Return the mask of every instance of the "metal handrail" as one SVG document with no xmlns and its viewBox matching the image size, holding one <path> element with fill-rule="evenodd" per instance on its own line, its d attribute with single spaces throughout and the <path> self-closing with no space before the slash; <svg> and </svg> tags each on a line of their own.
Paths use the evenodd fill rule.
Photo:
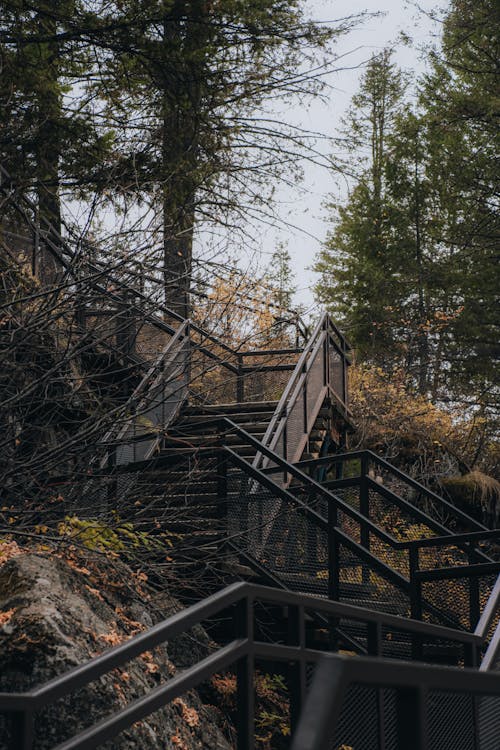
<svg viewBox="0 0 500 750">
<path fill-rule="evenodd" d="M 299 509 L 307 517 L 313 520 L 317 525 L 326 530 L 330 529 L 330 524 L 323 516 L 299 499 L 288 490 L 277 485 L 235 452 L 226 446 L 223 451 L 229 455 L 232 461 L 241 468 L 250 476 L 284 500 L 291 506 Z M 346 547 L 355 552 L 365 561 L 384 574 L 392 583 L 408 592 L 410 587 L 410 580 L 378 559 L 375 555 L 357 544 L 337 526 L 332 526 L 331 530 L 341 541 Z M 382 536 L 384 532 L 380 530 Z"/>
<path fill-rule="evenodd" d="M 477 557 L 488 561 L 479 565 L 475 564 L 461 565 L 451 569 L 442 569 L 428 572 L 418 570 L 418 561 L 414 556 L 419 550 L 410 551 L 409 568 L 411 577 L 407 578 L 380 560 L 368 550 L 356 543 L 335 525 L 332 529 L 328 521 L 293 494 L 278 485 L 266 474 L 253 464 L 251 465 L 225 445 L 224 451 L 230 455 L 233 461 L 246 471 L 256 481 L 266 486 L 275 494 L 288 503 L 296 506 L 317 524 L 331 531 L 345 546 L 353 551 L 372 567 L 382 572 L 384 576 L 412 597 L 412 612 L 421 613 L 422 606 L 440 617 L 452 621 L 447 614 L 427 601 L 422 595 L 420 586 L 425 581 L 455 578 L 475 578 L 479 575 L 486 575 L 498 570 L 500 564 L 492 562 L 486 555 L 476 552 Z M 241 436 L 246 441 L 258 448 L 271 461 L 279 465 L 293 476 L 322 496 L 359 523 L 361 528 L 366 528 L 395 549 L 407 549 L 406 542 L 399 542 L 369 519 L 327 490 L 322 485 L 276 454 L 228 418 L 223 418 L 215 421 Z M 481 617 L 478 609 L 477 618 Z"/>
<path fill-rule="evenodd" d="M 427 707 L 428 696 L 432 692 L 439 691 L 478 696 L 500 696 L 500 680 L 498 675 L 484 673 L 477 670 L 435 667 L 362 657 L 351 659 L 339 655 L 325 654 L 317 669 L 297 730 L 293 738 L 291 750 L 323 750 L 329 746 L 340 716 L 348 688 L 353 684 L 381 688 L 396 689 L 397 735 L 397 747 L 406 750 L 424 750 L 435 746 L 429 734 Z M 478 730 L 477 724 L 474 729 L 476 739 Z"/>
<path fill-rule="evenodd" d="M 177 344 L 189 333 L 190 321 L 186 319 L 155 360 L 129 398 L 123 408 L 124 412 L 135 410 L 129 416 L 125 423 L 117 427 L 113 426 L 104 436 L 100 442 L 103 444 L 118 443 L 124 438 L 131 425 L 137 416 L 137 411 L 149 403 L 147 394 L 158 385 L 158 381 L 162 376 L 162 369 L 167 361 L 172 355 Z M 183 401 L 179 400 L 178 409 L 172 411 L 168 423 L 161 425 L 165 430 L 177 414 Z M 108 460 L 108 454 L 101 459 L 100 467 L 104 469 Z"/>
<path fill-rule="evenodd" d="M 439 580 L 448 580 L 464 578 L 479 577 L 496 573 L 500 573 L 500 562 L 493 562 L 464 565 L 449 567 L 436 568 L 428 570 L 415 570 L 414 575 L 415 579 L 422 582 L 429 582 Z"/>
<path fill-rule="evenodd" d="M 259 450 L 267 458 L 278 465 L 276 473 L 288 473 L 324 497 L 327 501 L 333 501 L 344 512 L 352 518 L 365 526 L 382 540 L 397 550 L 412 546 L 408 541 L 400 541 L 382 529 L 374 522 L 362 514 L 329 490 L 322 484 L 306 474 L 298 467 L 302 464 L 292 464 L 276 454 L 273 450 L 262 443 L 256 438 L 234 422 L 228 418 L 219 418 L 212 420 L 208 420 L 203 424 L 217 423 L 230 429 Z M 441 525 L 436 522 L 422 511 L 415 509 L 416 514 L 429 525 L 433 524 L 442 529 Z M 267 471 L 260 476 L 265 477 L 273 474 Z M 255 461 L 252 468 L 262 471 L 255 466 Z M 436 537 L 436 539 L 446 539 L 446 537 Z M 426 540 L 416 540 L 417 545 L 419 541 L 425 542 Z M 450 535 L 450 541 L 454 535 Z M 434 541 L 430 537 L 429 542 Z M 296 499 L 295 495 L 291 495 Z"/>
<path fill-rule="evenodd" d="M 408 542 L 397 540 L 373 521 L 335 495 L 318 482 L 310 477 L 265 446 L 256 438 L 228 418 L 216 417 L 201 423 L 204 427 L 218 425 L 221 432 L 231 432 L 239 435 L 246 442 L 252 445 L 271 461 L 278 464 L 280 471 L 285 471 L 301 481 L 302 485 L 336 507 L 347 515 L 363 528 L 369 531 L 395 550 L 408 550 Z M 328 521 L 299 497 L 274 482 L 269 474 L 264 473 L 226 446 L 222 446 L 223 452 L 253 480 L 265 486 L 279 499 L 286 502 L 289 507 L 296 507 L 309 518 L 311 522 L 328 531 L 329 525 Z M 425 571 L 421 571 L 409 561 L 410 577 L 408 578 L 392 568 L 344 533 L 342 529 L 336 526 L 331 530 L 343 545 L 359 556 L 366 563 L 408 594 L 416 584 L 426 580 Z M 446 570 L 431 573 L 432 579 L 454 577 L 468 577 L 468 571 L 473 575 L 478 572 L 477 566 L 459 565 L 449 576 Z M 438 609 L 419 594 L 421 605 L 441 618 L 446 618 L 446 613 Z M 148 461 L 136 463 L 135 469 L 127 466 L 126 471 L 134 470 L 138 471 L 148 467 Z M 442 540 L 443 544 L 453 542 L 454 536 L 448 537 L 435 537 L 436 541 Z M 202 449 L 208 455 L 216 454 L 221 448 Z M 483 574 L 490 573 L 494 568 L 480 569 Z M 161 466 L 162 462 L 169 459 L 158 458 L 156 466 Z M 472 536 L 482 536 L 491 532 L 483 532 Z M 490 563 L 490 559 L 485 555 L 480 556 Z M 433 545 L 434 539 L 429 539 L 429 545 Z"/>
<path fill-rule="evenodd" d="M 286 428 L 286 423 L 288 416 L 295 405 L 302 391 L 302 387 L 307 378 L 307 374 L 331 329 L 341 339 L 342 347 L 335 346 L 343 358 L 343 368 L 349 363 L 347 353 L 350 347 L 342 335 L 330 320 L 329 316 L 326 312 L 319 321 L 304 349 L 286 386 L 262 439 L 262 445 L 272 449 L 276 447 Z M 262 456 L 262 451 L 258 451 L 253 463 L 255 467 L 265 468 L 266 462 Z M 346 394 L 335 394 L 347 412 Z M 332 389 L 328 380 L 326 386 L 327 391 Z M 311 419 L 307 419 L 307 429 Z"/>
<path fill-rule="evenodd" d="M 326 464 L 333 464 L 351 460 L 362 459 L 369 459 L 382 466 L 389 472 L 420 493 L 425 495 L 445 508 L 457 518 L 468 524 L 479 531 L 489 531 L 486 526 L 469 516 L 451 503 L 410 476 L 373 452 L 373 451 L 366 449 L 342 453 L 298 462 L 297 465 L 305 469 Z"/>
<path fill-rule="evenodd" d="M 401 543 L 404 547 L 411 548 L 416 548 L 440 546 L 446 546 L 451 544 L 458 545 L 470 542 L 494 540 L 500 542 L 500 528 L 484 531 L 455 534 L 450 534 L 449 536 L 435 537 L 431 537 L 407 541 Z"/>
<path fill-rule="evenodd" d="M 219 671 L 243 660 L 247 663 L 246 671 L 238 669 L 238 701 L 244 717 L 244 732 L 240 730 L 238 748 L 250 750 L 252 739 L 252 727 L 251 704 L 244 683 L 253 671 L 253 661 L 255 657 L 303 663 L 319 661 L 325 653 L 307 647 L 302 635 L 294 644 L 263 643 L 256 640 L 253 631 L 254 606 L 258 601 L 285 606 L 296 611 L 300 622 L 299 632 L 304 633 L 305 610 L 314 610 L 332 619 L 349 618 L 374 626 L 379 635 L 373 645 L 375 653 L 380 651 L 380 634 L 384 628 L 396 628 L 420 638 L 441 638 L 473 649 L 478 647 L 479 639 L 474 635 L 411 620 L 400 620 L 391 615 L 300 594 L 280 591 L 247 583 L 236 583 L 171 617 L 146 631 L 36 688 L 23 693 L 0 693 L 0 712 L 11 714 L 17 719 L 12 747 L 31 750 L 34 741 L 33 722 L 34 713 L 73 691 L 79 689 L 143 653 L 159 646 L 176 636 L 231 607 L 237 607 L 232 641 L 153 690 L 58 746 L 57 750 L 80 750 L 94 748 L 115 737 L 122 731 Z M 464 670 L 456 669 L 452 674 L 461 675 Z M 481 685 L 489 685 L 489 680 L 482 680 Z M 295 711 L 300 710 L 300 701 Z"/>
<path fill-rule="evenodd" d="M 324 315 L 317 325 L 312 334 L 297 363 L 294 371 L 288 382 L 262 439 L 262 444 L 267 447 L 272 442 L 279 423 L 284 418 L 289 398 L 298 381 L 303 377 L 304 368 L 318 336 L 323 329 L 324 325 Z M 254 461 L 255 466 L 259 465 L 261 459 L 258 453 Z"/>
</svg>

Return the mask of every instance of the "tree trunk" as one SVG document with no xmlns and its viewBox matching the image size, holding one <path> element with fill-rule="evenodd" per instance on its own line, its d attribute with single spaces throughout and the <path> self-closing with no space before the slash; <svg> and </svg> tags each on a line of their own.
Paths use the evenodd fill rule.
<svg viewBox="0 0 500 750">
<path fill-rule="evenodd" d="M 41 14 L 38 22 L 41 35 L 52 40 L 39 45 L 40 55 L 40 65 L 43 66 L 42 84 L 37 94 L 38 114 L 38 128 L 36 146 L 36 176 L 38 211 L 38 219 L 40 226 L 40 239 L 35 260 L 35 270 L 43 285 L 48 286 L 55 283 L 62 269 L 51 251 L 50 246 L 60 251 L 61 211 L 59 191 L 59 164 L 61 148 L 59 129 L 61 113 L 61 97 L 59 92 L 58 69 L 59 45 L 56 40 L 57 22 L 53 19 Z"/>
<path fill-rule="evenodd" d="M 415 205 L 415 242 L 417 273 L 418 313 L 417 347 L 418 365 L 418 392 L 423 395 L 427 395 L 429 384 L 429 342 L 427 326 L 427 306 L 425 296 L 425 273 L 423 260 L 421 224 L 419 169 L 419 134 L 418 129 L 415 135 L 414 195 Z"/>
<path fill-rule="evenodd" d="M 163 185 L 163 269 L 166 306 L 183 318 L 189 318 L 192 265 L 193 233 L 195 216 L 196 195 L 199 179 L 199 126 L 202 101 L 202 84 L 205 65 L 205 47 L 208 37 L 208 23 L 204 0 L 188 3 L 183 0 L 175 0 L 164 20 L 162 157 Z"/>
</svg>

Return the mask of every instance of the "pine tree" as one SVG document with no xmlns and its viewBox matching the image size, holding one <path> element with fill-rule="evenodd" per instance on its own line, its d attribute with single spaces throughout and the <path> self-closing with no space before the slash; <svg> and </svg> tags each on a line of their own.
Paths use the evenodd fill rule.
<svg viewBox="0 0 500 750">
<path fill-rule="evenodd" d="M 108 134 L 100 131 L 95 121 L 92 105 L 85 97 L 85 80 L 90 74 L 90 59 L 88 36 L 96 21 L 96 15 L 90 12 L 80 0 L 54 0 L 38 2 L 35 8 L 24 0 L 5 0 L 0 25 L 0 53 L 2 61 L 2 75 L 0 79 L 0 162 L 12 177 L 15 190 L 30 197 L 37 207 L 33 219 L 42 229 L 39 256 L 32 259 L 32 266 L 42 281 L 49 282 L 54 280 L 58 270 L 43 241 L 44 237 L 57 246 L 62 228 L 61 207 L 61 188 L 71 196 L 83 195 L 109 152 L 111 142 Z M 80 86 L 79 101 L 75 101 L 75 86 Z M 14 216 L 3 217 L 3 221 L 16 221 Z"/>
<path fill-rule="evenodd" d="M 331 204 L 329 208 L 337 215 L 336 224 L 317 260 L 315 270 L 321 274 L 316 290 L 319 299 L 343 325 L 360 355 L 386 367 L 404 355 L 405 342 L 394 335 L 394 326 L 401 328 L 400 309 L 405 291 L 395 267 L 402 261 L 400 249 L 393 226 L 399 219 L 387 193 L 386 177 L 388 133 L 402 104 L 405 88 L 405 79 L 391 61 L 391 54 L 388 50 L 372 57 L 361 83 L 360 91 L 353 99 L 346 123 L 352 151 L 362 155 L 354 158 L 354 170 L 358 172 L 359 179 L 345 205 Z"/>
<path fill-rule="evenodd" d="M 492 24 L 496 13 L 491 2 L 475 4 L 455 0 L 445 23 L 441 56 L 433 55 L 433 70 L 419 85 L 416 106 L 396 106 L 382 147 L 372 147 L 370 167 L 361 171 L 360 179 L 345 206 L 339 207 L 337 224 L 319 258 L 316 269 L 321 273 L 317 296 L 341 314 L 361 357 L 390 371 L 401 367 L 406 374 L 408 386 L 436 400 L 465 400 L 487 410 L 495 405 L 498 364 L 498 320 L 495 285 L 498 257 L 495 248 L 498 231 L 496 156 L 498 152 L 498 134 L 492 127 L 498 107 L 494 71 L 498 61 L 498 38 Z M 364 105 L 362 125 L 378 145 L 379 132 L 365 104 L 382 85 L 367 87 L 368 76 L 364 77 L 361 101 Z M 358 155 L 358 165 L 365 163 L 365 155 Z"/>
<path fill-rule="evenodd" d="M 123 155 L 116 173 L 117 187 L 132 200 L 143 200 L 158 213 L 162 232 L 162 260 L 166 304 L 184 316 L 188 314 L 191 278 L 193 231 L 196 220 L 232 225 L 259 210 L 268 210 L 267 200 L 279 175 L 307 150 L 297 131 L 264 115 L 264 105 L 267 99 L 313 96 L 321 87 L 317 73 L 309 74 L 308 69 L 336 36 L 353 24 L 348 20 L 334 30 L 304 19 L 301 0 L 242 2 L 223 0 L 215 4 L 205 0 L 127 0 L 113 7 L 117 29 L 107 40 L 109 52 L 102 57 L 106 83 L 101 88 L 122 145 Z"/>
</svg>

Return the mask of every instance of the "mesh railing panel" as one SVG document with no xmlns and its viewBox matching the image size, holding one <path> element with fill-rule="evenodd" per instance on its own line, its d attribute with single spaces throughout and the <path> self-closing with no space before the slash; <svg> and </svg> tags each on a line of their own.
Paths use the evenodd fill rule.
<svg viewBox="0 0 500 750">
<path fill-rule="evenodd" d="M 170 357 L 142 400 L 136 414 L 125 429 L 120 435 L 120 444 L 116 447 L 115 458 L 116 465 L 124 465 L 132 461 L 143 461 L 157 441 L 157 437 L 147 437 L 141 440 L 141 435 L 149 435 L 153 432 L 165 429 L 186 397 L 189 378 L 190 362 L 189 338 L 184 338 Z"/>
<path fill-rule="evenodd" d="M 490 575 L 476 579 L 464 575 L 463 578 L 444 580 L 422 581 L 422 595 L 423 599 L 445 613 L 457 623 L 461 628 L 473 630 L 478 622 L 470 622 L 470 595 L 471 587 L 477 585 L 479 589 L 479 612 L 483 610 L 495 584 L 496 576 Z"/>
<path fill-rule="evenodd" d="M 345 750 L 350 747 L 354 750 L 376 750 L 380 749 L 379 736 L 379 697 L 376 689 L 354 684 L 347 689 L 343 702 L 339 720 L 333 737 L 328 746 L 328 750 Z"/>
<path fill-rule="evenodd" d="M 286 435 L 288 456 L 287 457 L 290 462 L 296 461 L 299 446 L 303 440 L 305 433 L 305 424 L 304 403 L 300 394 L 297 399 L 290 408 L 288 412 L 286 424 Z"/>
<path fill-rule="evenodd" d="M 307 412 L 309 416 L 314 414 L 314 409 L 317 403 L 318 397 L 324 385 L 324 379 L 325 375 L 324 370 L 325 366 L 324 357 L 324 346 L 320 347 L 320 348 L 311 364 L 307 374 Z"/>
<path fill-rule="evenodd" d="M 238 547 L 279 578 L 288 589 L 328 596 L 329 575 L 328 564 L 328 535 L 325 525 L 304 513 L 290 501 L 277 498 L 272 489 L 247 476 L 244 471 L 232 469 L 228 476 L 228 527 L 230 537 L 234 538 Z M 409 616 L 409 599 L 407 593 L 396 586 L 391 580 L 389 573 L 382 570 L 375 572 L 359 553 L 340 542 L 339 564 L 340 600 L 400 614 L 404 616 Z"/>
<path fill-rule="evenodd" d="M 290 376 L 290 371 L 282 371 L 278 370 L 274 371 L 256 371 L 245 373 L 243 377 L 244 391 L 243 401 L 248 402 L 253 402 L 278 401 L 282 394 Z"/>
<path fill-rule="evenodd" d="M 439 691 L 430 691 L 426 703 L 428 727 L 428 749 L 433 750 L 497 750 L 500 733 L 500 699 L 488 697 L 478 698 L 468 695 Z M 353 683 L 346 691 L 334 735 L 328 744 L 329 750 L 405 750 L 397 740 L 397 689 L 367 687 Z"/>
<path fill-rule="evenodd" d="M 498 750 L 500 733 L 500 697 L 484 696 L 476 700 L 479 737 L 480 739 L 479 750 Z"/>
<path fill-rule="evenodd" d="M 454 694 L 441 691 L 429 691 L 427 706 L 429 741 L 430 750 L 475 750 L 474 732 L 475 728 L 474 711 L 474 698 L 469 695 Z"/>
<path fill-rule="evenodd" d="M 437 498 L 428 494 L 425 490 L 414 487 L 402 477 L 393 472 L 390 468 L 379 463 L 370 456 L 368 470 L 369 476 L 389 490 L 427 514 L 434 522 L 446 527 L 455 533 L 459 533 L 474 530 L 471 526 L 457 517 L 453 510 Z"/>
<path fill-rule="evenodd" d="M 454 544 L 447 544 L 434 547 L 422 547 L 419 551 L 419 566 L 421 570 L 430 570 L 441 567 L 445 567 L 467 565 L 470 563 L 469 556 L 465 551 Z"/>
<path fill-rule="evenodd" d="M 171 334 L 148 321 L 142 321 L 135 332 L 135 349 L 140 358 L 148 361 L 154 359 L 161 350 L 165 348 L 171 338 Z"/>
<path fill-rule="evenodd" d="M 330 383 L 334 392 L 343 403 L 344 400 L 344 365 L 341 355 L 334 349 L 330 347 L 329 354 L 329 373 Z"/>
<path fill-rule="evenodd" d="M 417 515 L 407 508 L 402 508 L 373 489 L 369 489 L 368 496 L 370 519 L 386 532 L 390 534 L 398 541 L 405 541 L 430 537 L 436 535 L 431 527 L 421 521 Z"/>
<path fill-rule="evenodd" d="M 195 403 L 213 404 L 232 403 L 237 401 L 237 389 L 238 375 L 226 365 L 227 355 L 215 360 L 205 351 L 195 344 L 192 349 L 191 360 L 190 392 Z M 235 358 L 230 357 L 229 365 L 237 366 Z"/>
<path fill-rule="evenodd" d="M 409 578 L 409 569 L 408 554 L 406 550 L 401 550 L 395 549 L 375 534 L 371 533 L 369 542 L 370 550 L 376 557 L 391 568 L 407 578 Z"/>
<path fill-rule="evenodd" d="M 274 575 L 278 575 L 285 585 L 292 590 L 308 592 L 326 596 L 328 589 L 328 542 L 326 530 L 311 523 L 296 509 L 280 499 L 269 489 L 255 480 L 248 478 L 243 471 L 231 471 L 228 478 L 228 512 L 229 534 L 236 537 L 236 544 L 244 552 L 252 557 Z"/>
<path fill-rule="evenodd" d="M 383 570 L 377 571 L 371 567 L 370 563 L 365 561 L 360 554 L 340 543 L 340 600 L 357 605 L 404 616 L 409 616 L 410 612 L 409 595 L 402 589 L 392 583 L 387 573 Z"/>
<path fill-rule="evenodd" d="M 244 402 L 275 401 L 279 400 L 289 380 L 300 354 L 292 351 L 281 354 L 260 354 L 256 356 L 243 353 L 242 359 L 244 367 L 243 376 Z M 290 368 L 285 370 L 270 370 L 261 368 L 278 367 L 284 365 Z M 252 368 L 249 372 L 246 368 Z"/>
</svg>

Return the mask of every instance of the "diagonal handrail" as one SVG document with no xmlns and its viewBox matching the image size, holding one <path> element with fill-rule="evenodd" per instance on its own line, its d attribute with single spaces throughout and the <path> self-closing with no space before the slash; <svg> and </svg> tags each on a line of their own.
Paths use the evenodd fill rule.
<svg viewBox="0 0 500 750">
<path fill-rule="evenodd" d="M 265 446 L 239 426 L 227 418 L 218 420 L 220 425 L 240 435 L 243 439 L 261 450 L 264 455 L 304 484 L 355 520 L 360 526 L 368 529 L 378 537 L 395 549 L 403 550 L 408 549 L 407 543 L 398 541 L 371 520 L 329 491 L 320 483 L 310 477 Z M 413 568 L 411 556 L 409 562 L 410 577 L 409 579 L 380 560 L 367 549 L 355 542 L 340 529 L 335 527 L 332 532 L 349 548 L 401 589 L 409 593 L 412 598 L 418 594 L 418 605 L 415 603 L 415 613 L 421 611 L 421 606 L 450 621 L 446 613 L 429 602 L 422 595 L 420 584 L 426 580 L 426 572 Z M 295 505 L 314 522 L 329 527 L 329 522 L 320 514 L 287 490 L 273 482 L 270 476 L 248 462 L 226 446 L 224 450 L 231 456 L 232 460 L 245 470 L 250 477 L 272 490 L 276 495 L 289 504 Z M 430 573 L 430 577 L 443 580 L 453 577 L 465 577 L 469 579 L 477 577 L 478 573 L 487 574 L 498 571 L 498 563 L 492 562 L 490 558 L 482 553 L 477 552 L 477 556 L 487 561 L 481 565 L 460 565 L 456 570 L 446 571 L 437 571 L 435 575 Z M 437 523 L 418 510 L 419 517 L 423 515 L 428 521 L 432 529 Z M 437 524 L 440 530 L 444 528 Z M 472 588 L 469 593 L 472 597 Z M 276 516 L 280 513 L 278 508 Z"/>
<path fill-rule="evenodd" d="M 481 673 L 475 670 L 424 666 L 420 664 L 412 664 L 364 657 L 349 659 L 339 655 L 325 654 L 317 669 L 297 730 L 294 735 L 291 750 L 322 750 L 330 746 L 343 709 L 345 697 L 350 686 L 355 683 L 376 688 L 389 688 L 396 691 L 396 717 L 397 747 L 406 750 L 422 750 L 437 746 L 438 737 L 435 725 L 433 734 L 428 709 L 431 694 L 442 692 L 470 696 L 473 701 L 485 695 L 500 697 L 500 681 L 497 675 Z M 473 747 L 480 747 L 480 730 L 475 721 Z M 377 742 L 376 747 L 380 748 L 386 746 Z M 434 707 L 434 726 L 436 721 Z"/>
<path fill-rule="evenodd" d="M 367 449 L 359 450 L 306 460 L 298 462 L 297 466 L 306 469 L 360 459 L 370 460 L 383 468 L 411 488 L 435 502 L 458 519 L 479 532 L 488 531 L 487 527 L 427 487 L 372 451 Z M 336 482 L 340 483 L 344 480 L 332 480 L 329 484 L 334 487 Z M 382 485 L 376 485 L 379 491 L 389 490 Z M 372 487 L 375 483 L 368 477 Z"/>
<path fill-rule="evenodd" d="M 183 341 L 189 335 L 190 321 L 186 319 L 156 358 L 144 376 L 127 401 L 123 408 L 124 414 L 128 411 L 130 415 L 124 424 L 112 427 L 104 436 L 100 442 L 104 445 L 124 443 L 127 434 L 137 418 L 151 404 L 152 398 L 150 394 L 164 383 L 164 370 L 166 365 L 173 360 L 181 349 Z M 161 425 L 163 431 L 175 419 L 185 399 L 185 394 L 180 393 L 177 402 Z M 154 450 L 161 440 L 161 436 L 158 436 L 145 457 L 146 460 Z M 109 462 L 109 452 L 100 461 L 100 467 L 104 468 Z"/>
<path fill-rule="evenodd" d="M 331 321 L 329 316 L 326 312 L 318 322 L 298 361 L 272 416 L 262 440 L 262 445 L 276 451 L 279 441 L 283 441 L 284 457 L 292 462 L 298 459 L 300 455 L 292 455 L 300 451 L 302 444 L 290 445 L 290 437 L 286 435 L 287 424 L 293 410 L 302 395 L 304 399 L 303 434 L 307 438 L 326 396 L 334 391 L 329 375 L 328 344 L 332 345 L 340 353 L 343 371 L 343 384 L 342 393 L 333 392 L 337 400 L 343 407 L 346 414 L 348 413 L 345 371 L 349 363 L 348 354 L 350 347 L 346 340 Z M 318 392 L 315 404 L 312 410 L 308 409 L 306 392 L 308 374 L 323 349 L 323 380 L 322 389 Z M 270 461 L 259 450 L 253 462 L 254 467 L 265 468 Z M 332 332 L 340 339 L 341 347 L 331 340 Z"/>
<path fill-rule="evenodd" d="M 403 619 L 358 607 L 291 592 L 287 592 L 247 583 L 235 583 L 105 652 L 41 685 L 23 693 L 0 693 L 0 711 L 17 717 L 17 733 L 12 739 L 12 749 L 32 750 L 34 739 L 34 718 L 35 712 L 121 666 L 145 652 L 150 651 L 208 619 L 232 608 L 234 612 L 231 640 L 170 679 L 57 746 L 54 750 L 92 750 L 114 737 L 137 721 L 144 718 L 223 669 L 237 664 L 237 698 L 239 710 L 245 726 L 245 733 L 239 732 L 238 749 L 249 750 L 252 745 L 253 703 L 244 687 L 252 679 L 256 658 L 303 664 L 319 662 L 325 653 L 307 645 L 304 636 L 299 636 L 297 644 L 265 643 L 256 638 L 253 625 L 256 616 L 255 605 L 262 603 L 286 607 L 298 617 L 299 633 L 304 633 L 306 610 L 319 613 L 331 623 L 343 618 L 364 623 L 377 636 L 370 650 L 371 654 L 381 654 L 383 632 L 397 629 L 413 638 L 444 639 L 461 647 L 466 655 L 466 665 L 473 659 L 472 655 L 479 646 L 479 639 L 474 635 L 426 623 Z M 466 668 L 450 670 L 450 685 L 454 675 L 476 674 Z M 491 679 L 484 675 L 480 681 L 481 686 L 491 685 Z M 300 710 L 300 702 L 291 709 Z M 241 668 L 243 659 L 246 663 L 246 670 Z"/>
<path fill-rule="evenodd" d="M 322 484 L 301 470 L 301 463 L 293 464 L 280 456 L 226 416 L 213 421 L 241 436 L 244 441 L 248 442 L 261 451 L 268 460 L 278 466 L 271 472 L 264 472 L 253 463 L 252 467 L 259 472 L 259 477 L 270 477 L 274 473 L 287 473 L 301 481 L 301 483 L 326 499 L 334 501 L 342 511 L 355 520 L 364 524 L 383 541 L 395 548 L 402 550 L 414 545 L 425 544 L 432 546 L 435 540 L 437 545 L 441 539 L 450 543 L 455 539 L 454 535 L 433 538 L 411 541 L 401 541 L 397 539 L 332 492 Z M 401 498 L 397 498 L 409 507 L 411 506 L 418 518 L 437 531 L 447 531 L 444 527 L 422 511 Z M 477 534 L 480 538 L 494 536 L 496 539 L 496 533 L 486 530 Z M 475 539 L 471 533 L 471 540 L 467 534 L 463 540 L 456 534 L 458 542 L 462 541 L 466 542 Z"/>
</svg>

